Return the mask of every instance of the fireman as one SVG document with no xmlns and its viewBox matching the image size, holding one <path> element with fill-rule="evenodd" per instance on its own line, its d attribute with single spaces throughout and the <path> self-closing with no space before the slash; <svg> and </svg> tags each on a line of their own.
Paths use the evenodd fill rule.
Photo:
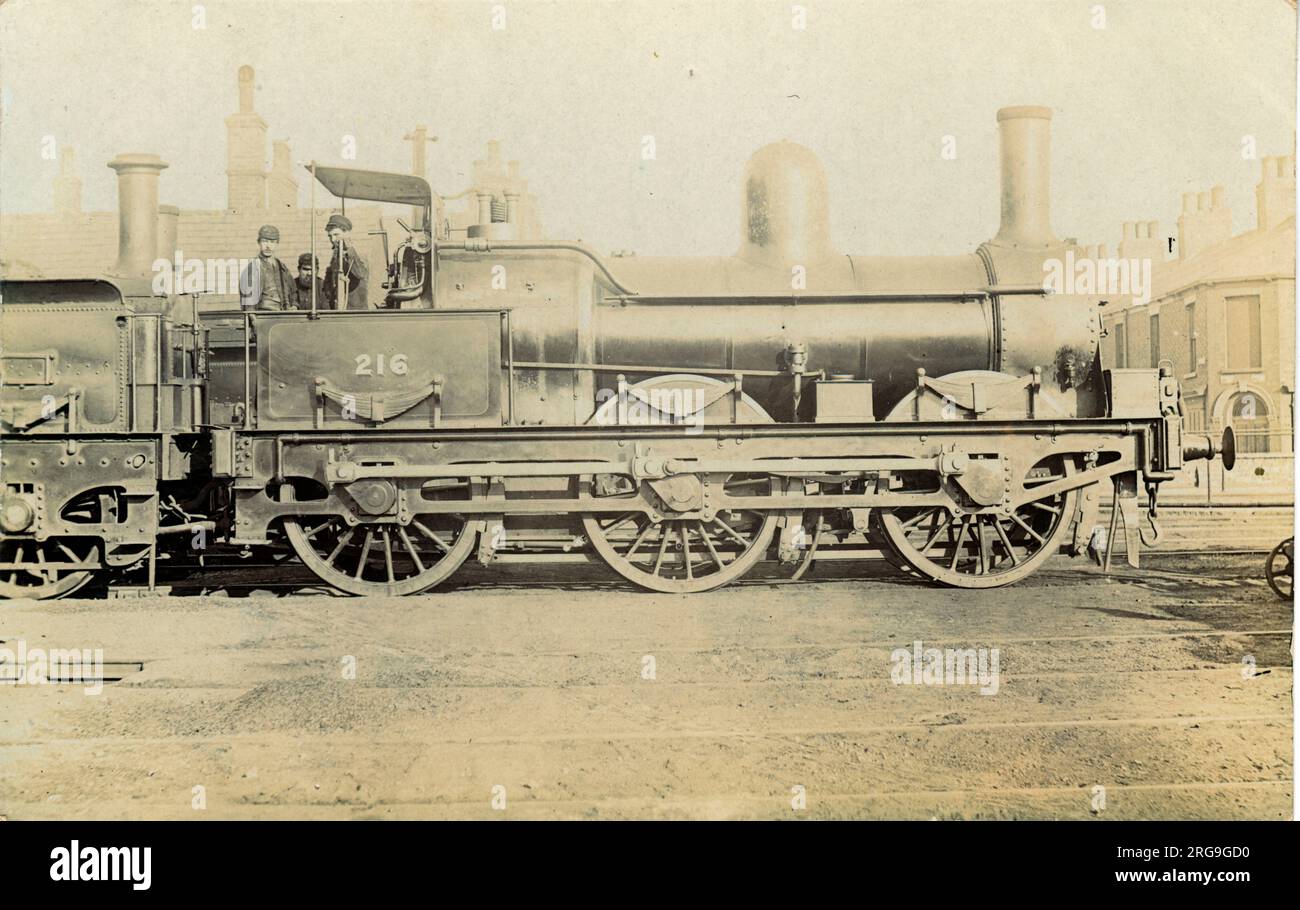
<svg viewBox="0 0 1300 910">
<path fill-rule="evenodd" d="M 315 286 L 316 306 L 319 309 L 329 308 L 324 298 L 323 282 L 318 273 L 318 262 L 310 252 L 303 252 L 298 259 L 298 275 L 295 282 L 295 288 L 297 296 L 297 308 L 309 311 L 312 307 L 312 287 Z"/>
<path fill-rule="evenodd" d="M 368 310 L 368 265 L 352 244 L 348 235 L 352 228 L 352 222 L 343 215 L 335 214 L 328 219 L 326 233 L 333 247 L 330 263 L 326 270 L 323 283 L 327 309 Z M 339 305 L 339 283 L 346 283 L 345 305 Z"/>
<path fill-rule="evenodd" d="M 292 274 L 275 253 L 281 235 L 275 225 L 263 225 L 258 233 L 259 256 L 249 262 L 241 276 L 240 287 L 240 305 L 246 309 L 271 310 L 293 309 L 297 297 Z"/>
</svg>

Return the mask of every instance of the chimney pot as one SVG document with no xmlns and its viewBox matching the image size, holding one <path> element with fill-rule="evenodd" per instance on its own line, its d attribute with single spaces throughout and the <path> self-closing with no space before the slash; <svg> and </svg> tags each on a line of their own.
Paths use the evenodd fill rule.
<svg viewBox="0 0 1300 910">
<path fill-rule="evenodd" d="M 141 153 L 120 154 L 107 165 L 117 173 L 119 194 L 119 258 L 114 267 L 114 274 L 121 277 L 149 276 L 158 248 L 158 187 L 160 171 L 169 166 L 156 155 Z"/>
<path fill-rule="evenodd" d="M 1001 190 L 1001 225 L 994 241 L 1016 246 L 1037 247 L 1049 246 L 1057 242 L 1050 225 L 1050 121 L 1053 113 L 1050 108 L 1038 106 L 1017 106 L 1000 109 L 996 115 L 1000 130 Z"/>
<path fill-rule="evenodd" d="M 1211 208 L 1218 209 L 1224 206 L 1225 202 L 1225 188 L 1220 185 L 1212 187 L 1211 192 Z"/>
<path fill-rule="evenodd" d="M 238 70 L 239 108 L 239 113 L 251 113 L 254 109 L 254 71 L 251 66 L 245 65 Z"/>
</svg>

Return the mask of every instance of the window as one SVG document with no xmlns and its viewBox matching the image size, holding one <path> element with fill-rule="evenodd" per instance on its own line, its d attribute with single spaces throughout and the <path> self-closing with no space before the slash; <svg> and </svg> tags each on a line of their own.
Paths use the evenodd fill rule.
<svg viewBox="0 0 1300 910">
<path fill-rule="evenodd" d="M 1157 367 L 1161 358 L 1160 337 L 1160 329 L 1159 316 L 1153 313 L 1150 317 L 1150 367 Z"/>
<path fill-rule="evenodd" d="M 1247 453 L 1271 452 L 1270 424 L 1268 403 L 1252 391 L 1235 395 L 1231 404 L 1231 422 L 1237 435 L 1237 451 Z"/>
<path fill-rule="evenodd" d="M 1226 297 L 1227 349 L 1227 369 L 1232 370 L 1254 369 L 1262 367 L 1261 339 L 1260 300 L 1258 296 Z"/>
<path fill-rule="evenodd" d="M 1127 350 L 1125 325 L 1122 321 L 1116 323 L 1114 327 L 1115 345 L 1115 367 L 1119 369 L 1127 368 Z"/>
<path fill-rule="evenodd" d="M 1189 355 L 1189 366 L 1187 372 L 1194 375 L 1198 370 L 1198 358 L 1196 320 L 1196 305 L 1194 301 L 1186 305 L 1187 331 L 1187 344 Z"/>
</svg>

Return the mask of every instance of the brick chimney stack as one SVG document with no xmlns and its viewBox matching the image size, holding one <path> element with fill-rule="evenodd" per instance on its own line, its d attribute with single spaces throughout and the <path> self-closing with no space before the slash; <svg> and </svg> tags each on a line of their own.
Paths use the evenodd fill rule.
<svg viewBox="0 0 1300 910">
<path fill-rule="evenodd" d="M 238 71 L 239 112 L 226 118 L 228 153 L 228 208 L 233 211 L 261 210 L 267 207 L 267 183 L 266 160 L 267 124 L 254 110 L 254 69 L 246 64 Z"/>
<path fill-rule="evenodd" d="M 1293 154 L 1263 158 L 1261 179 L 1256 188 L 1257 210 L 1257 225 L 1260 230 L 1271 229 L 1295 214 L 1296 180 L 1296 158 Z"/>
<path fill-rule="evenodd" d="M 59 161 L 59 172 L 53 182 L 54 209 L 57 214 L 79 214 L 82 210 L 82 181 L 74 172 L 75 153 L 73 148 L 65 146 L 60 148 Z"/>
<path fill-rule="evenodd" d="M 1183 210 L 1178 220 L 1179 235 L 1178 248 L 1180 259 L 1188 259 L 1209 248 L 1225 241 L 1231 237 L 1231 212 L 1225 201 L 1225 189 L 1221 186 L 1215 186 L 1209 192 L 1183 193 Z"/>
<path fill-rule="evenodd" d="M 1122 226 L 1122 239 L 1118 248 L 1118 256 L 1122 259 L 1151 259 L 1154 264 L 1163 261 L 1167 247 L 1165 238 L 1161 235 L 1158 221 L 1140 221 L 1136 222 L 1124 222 Z"/>
<path fill-rule="evenodd" d="M 269 207 L 274 210 L 293 209 L 298 208 L 298 182 L 293 174 L 290 148 L 286 140 L 276 140 L 273 144 L 272 167 L 267 181 L 268 189 Z"/>
</svg>

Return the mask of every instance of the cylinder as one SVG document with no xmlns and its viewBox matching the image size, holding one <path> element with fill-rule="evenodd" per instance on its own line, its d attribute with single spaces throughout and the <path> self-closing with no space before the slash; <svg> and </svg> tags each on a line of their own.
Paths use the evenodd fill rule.
<svg viewBox="0 0 1300 910">
<path fill-rule="evenodd" d="M 1057 243 L 1050 224 L 1050 122 L 1052 114 L 1050 108 L 1035 106 L 1020 106 L 1000 109 L 997 115 L 1000 131 L 1001 193 L 1001 224 L 994 242 L 1023 247 L 1044 247 Z"/>
<path fill-rule="evenodd" d="M 492 223 L 492 197 L 490 193 L 477 193 L 478 205 L 478 224 L 488 224 Z"/>
<path fill-rule="evenodd" d="M 156 155 L 140 153 L 131 153 L 118 156 L 107 165 L 118 174 L 119 204 L 119 255 L 113 274 L 122 277 L 137 277 L 149 275 L 158 250 L 158 187 L 160 171 L 169 166 Z"/>
</svg>

